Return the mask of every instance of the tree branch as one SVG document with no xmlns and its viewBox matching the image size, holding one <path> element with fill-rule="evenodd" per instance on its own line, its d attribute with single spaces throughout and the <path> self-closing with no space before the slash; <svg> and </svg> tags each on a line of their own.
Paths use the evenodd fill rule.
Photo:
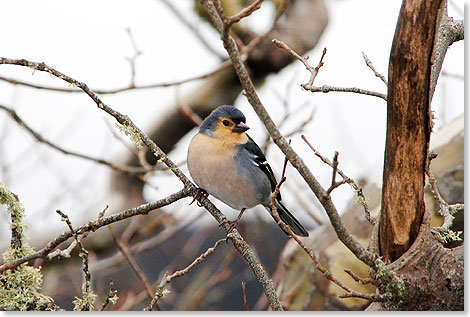
<svg viewBox="0 0 470 317">
<path fill-rule="evenodd" d="M 380 78 L 387 87 L 388 83 L 386 79 L 385 76 L 377 71 L 372 63 L 368 57 L 364 52 L 362 52 L 364 60 L 365 60 L 366 64 L 374 73 L 376 77 Z"/>
<path fill-rule="evenodd" d="M 312 85 L 317 75 L 319 70 L 323 64 L 323 59 L 326 53 L 326 48 L 324 48 L 322 55 L 318 64 L 316 67 L 313 67 L 308 64 L 308 56 L 304 58 L 299 55 L 292 49 L 288 45 L 281 41 L 274 39 L 272 41 L 275 45 L 289 53 L 292 56 L 298 60 L 303 63 L 306 68 L 311 74 L 309 82 L 305 84 L 301 84 L 301 87 L 306 90 L 312 92 L 321 92 L 326 93 L 334 91 L 335 92 L 349 92 L 373 96 L 381 98 L 387 101 L 387 96 L 384 94 L 376 92 L 354 87 L 336 87 L 325 85 L 318 87 Z M 371 63 L 366 59 L 366 64 L 377 74 Z M 364 58 L 368 57 L 364 55 Z"/>
<path fill-rule="evenodd" d="M 148 172 L 157 170 L 159 168 L 157 167 L 120 166 L 108 161 L 72 151 L 67 150 L 51 142 L 45 138 L 39 133 L 30 127 L 16 112 L 16 111 L 1 104 L 0 105 L 0 109 L 6 111 L 19 126 L 23 128 L 37 141 L 47 145 L 56 150 L 66 155 L 74 156 L 83 159 L 96 163 L 107 166 L 113 170 L 122 173 L 130 175 L 137 175 L 144 174 Z"/>
<path fill-rule="evenodd" d="M 387 99 L 387 95 L 385 94 L 380 93 L 360 88 L 354 87 L 338 87 L 326 85 L 319 87 L 304 85 L 301 87 L 311 92 L 320 92 L 324 93 L 333 92 L 347 92 L 360 94 L 372 96 L 380 98 L 386 101 Z"/>
<path fill-rule="evenodd" d="M 189 265 L 185 268 L 181 270 L 175 272 L 170 275 L 165 274 L 157 288 L 155 295 L 152 300 L 149 306 L 145 310 L 151 311 L 157 305 L 159 299 L 164 296 L 165 292 L 164 286 L 170 282 L 174 279 L 182 276 L 189 273 L 193 268 L 204 261 L 206 257 L 213 253 L 220 244 L 227 241 L 227 237 L 223 239 L 219 239 L 214 245 L 214 246 L 209 248 Z"/>
<path fill-rule="evenodd" d="M 369 209 L 367 199 L 364 194 L 362 187 L 357 184 L 354 180 L 345 175 L 343 171 L 337 168 L 336 167 L 336 172 L 342 177 L 344 182 L 348 183 L 355 191 L 358 198 L 358 202 L 363 206 L 366 218 L 371 224 L 375 224 L 375 220 L 371 218 Z M 320 154 L 307 139 L 303 134 L 301 137 L 314 153 L 318 157 L 326 164 L 330 166 L 334 169 L 334 164 L 329 161 L 329 159 Z"/>
<path fill-rule="evenodd" d="M 464 20 L 459 20 L 455 21 L 450 17 L 448 16 L 447 5 L 447 1 L 445 1 L 443 9 L 441 11 L 440 25 L 439 26 L 438 31 L 433 50 L 433 60 L 431 69 L 430 92 L 430 101 L 432 99 L 442 67 L 447 50 L 453 43 L 464 39 Z"/>
<path fill-rule="evenodd" d="M 141 205 L 97 220 L 91 221 L 74 229 L 74 232 L 78 235 L 82 235 L 87 232 L 95 231 L 104 226 L 138 215 L 148 214 L 151 211 L 168 205 L 190 195 L 189 191 L 186 188 L 163 199 L 153 202 Z M 4 272 L 5 270 L 12 269 L 23 263 L 39 258 L 47 259 L 49 253 L 53 251 L 58 245 L 74 236 L 70 231 L 61 234 L 47 244 L 44 248 L 19 259 L 7 262 L 0 266 L 0 273 Z"/>
</svg>

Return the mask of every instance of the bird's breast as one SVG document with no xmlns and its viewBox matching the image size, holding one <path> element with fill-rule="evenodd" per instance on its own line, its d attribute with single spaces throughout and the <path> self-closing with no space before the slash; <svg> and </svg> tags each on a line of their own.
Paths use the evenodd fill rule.
<svg viewBox="0 0 470 317">
<path fill-rule="evenodd" d="M 197 134 L 191 141 L 188 152 L 187 163 L 190 174 L 196 184 L 207 192 L 228 205 L 233 208 L 239 210 L 243 208 L 250 208 L 260 203 L 255 197 L 245 173 L 240 172 L 238 165 L 234 163 L 234 159 L 237 153 L 237 149 L 233 144 L 211 137 L 201 134 Z"/>
</svg>

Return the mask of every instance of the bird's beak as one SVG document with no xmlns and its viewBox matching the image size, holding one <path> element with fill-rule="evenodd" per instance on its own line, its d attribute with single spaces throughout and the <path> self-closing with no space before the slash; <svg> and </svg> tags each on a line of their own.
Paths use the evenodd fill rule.
<svg viewBox="0 0 470 317">
<path fill-rule="evenodd" d="M 232 130 L 233 132 L 240 133 L 247 131 L 249 128 L 250 130 L 249 126 L 242 122 L 241 122 L 237 124 L 232 128 Z"/>
</svg>

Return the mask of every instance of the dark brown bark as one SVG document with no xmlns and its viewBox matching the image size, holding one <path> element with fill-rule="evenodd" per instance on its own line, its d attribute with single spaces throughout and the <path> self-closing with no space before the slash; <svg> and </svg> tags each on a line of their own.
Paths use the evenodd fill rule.
<svg viewBox="0 0 470 317">
<path fill-rule="evenodd" d="M 386 262 L 393 262 L 407 251 L 416 238 L 421 224 L 424 212 L 424 196 L 425 174 L 431 127 L 429 95 L 430 87 L 431 61 L 438 17 L 443 0 L 403 0 L 390 55 L 387 113 L 387 130 L 383 182 L 382 205 L 379 227 L 380 253 Z"/>
</svg>

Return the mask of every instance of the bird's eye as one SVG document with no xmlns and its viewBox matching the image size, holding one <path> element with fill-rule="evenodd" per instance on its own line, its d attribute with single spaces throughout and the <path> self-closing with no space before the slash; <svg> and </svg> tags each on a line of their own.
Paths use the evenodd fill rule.
<svg viewBox="0 0 470 317">
<path fill-rule="evenodd" d="M 229 121 L 227 120 L 223 120 L 222 122 L 224 126 L 228 126 L 229 125 Z"/>
</svg>

